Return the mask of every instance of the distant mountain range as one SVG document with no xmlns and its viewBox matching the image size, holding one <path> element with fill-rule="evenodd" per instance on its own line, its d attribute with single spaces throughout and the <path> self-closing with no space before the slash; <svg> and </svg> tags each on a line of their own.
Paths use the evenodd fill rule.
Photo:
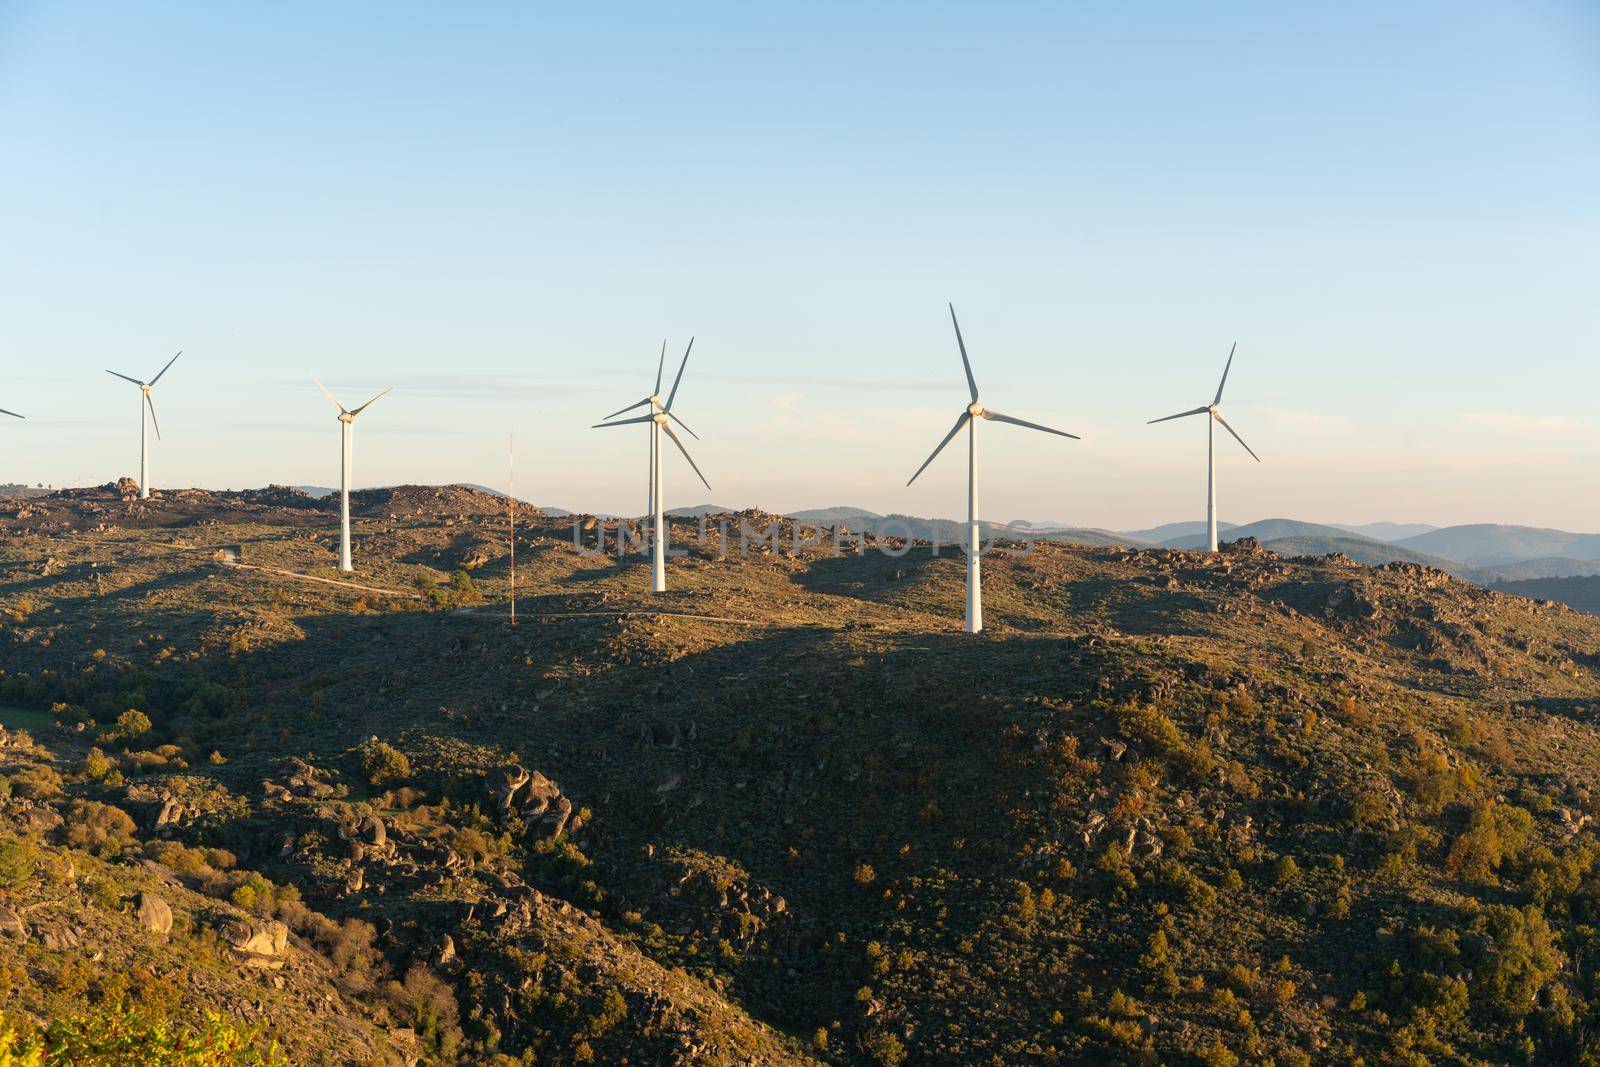
<svg viewBox="0 0 1600 1067">
<path fill-rule="evenodd" d="M 1379 540 L 1393 542 L 1434 531 L 1439 528 L 1430 524 L 1413 523 L 1373 522 L 1365 524 L 1355 525 L 1336 523 L 1330 525 L 1348 532 Z"/>
<path fill-rule="evenodd" d="M 1283 556 L 1317 556 L 1339 553 L 1370 566 L 1399 561 L 1434 567 L 1472 582 L 1512 593 L 1561 601 L 1585 611 L 1600 611 L 1600 535 L 1504 524 L 1471 524 L 1443 527 L 1422 523 L 1321 524 L 1276 517 L 1242 525 L 1219 521 L 1219 539 L 1224 543 L 1252 536 L 1265 548 Z M 966 534 L 963 520 L 884 514 L 853 506 L 839 505 L 795 511 L 784 517 L 824 527 L 841 525 L 853 531 L 959 543 Z M 1185 520 L 1137 530 L 1111 531 L 1056 522 L 1036 522 L 1031 527 L 1034 536 L 1078 544 L 1197 549 L 1205 543 L 1205 523 Z M 727 513 L 737 510 L 717 503 L 670 509 L 669 514 L 680 518 Z M 1004 524 L 984 522 L 985 537 L 1016 534 Z M 313 497 L 329 495 L 332 487 L 296 486 Z M 548 516 L 565 517 L 574 513 L 554 506 L 541 508 Z M 472 485 L 486 492 L 500 493 L 488 487 Z"/>
<path fill-rule="evenodd" d="M 1600 534 L 1580 534 L 1551 529 L 1493 524 L 1475 524 L 1449 527 L 1402 539 L 1396 543 L 1408 548 L 1472 565 L 1492 566 L 1535 559 L 1558 558 L 1589 561 L 1600 560 Z"/>
</svg>

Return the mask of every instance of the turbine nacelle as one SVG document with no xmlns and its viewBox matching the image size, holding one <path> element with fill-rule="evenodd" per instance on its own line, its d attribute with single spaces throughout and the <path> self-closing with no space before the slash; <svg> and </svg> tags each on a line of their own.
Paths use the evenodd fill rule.
<svg viewBox="0 0 1600 1067">
<path fill-rule="evenodd" d="M 392 387 L 384 390 L 374 396 L 364 404 L 353 410 L 346 409 L 320 381 L 313 375 L 313 380 L 339 411 L 338 421 L 348 425 L 353 424 L 356 417 L 387 393 L 392 391 Z"/>
</svg>

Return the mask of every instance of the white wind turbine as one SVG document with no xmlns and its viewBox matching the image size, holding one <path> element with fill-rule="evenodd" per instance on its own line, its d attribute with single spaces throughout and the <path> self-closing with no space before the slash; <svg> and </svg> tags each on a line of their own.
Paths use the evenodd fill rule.
<svg viewBox="0 0 1600 1067">
<path fill-rule="evenodd" d="M 648 494 L 649 509 L 653 519 L 653 543 L 652 592 L 665 593 L 665 551 L 666 545 L 662 479 L 660 434 L 664 431 L 683 454 L 702 482 L 710 490 L 710 485 L 669 423 L 675 422 L 698 441 L 698 437 L 671 409 L 694 342 L 691 338 L 669 394 L 664 403 L 659 395 L 664 367 L 665 345 L 663 341 L 655 390 L 650 396 L 610 414 L 591 428 L 604 428 L 650 422 L 650 472 Z M 606 421 L 641 406 L 649 406 L 650 412 L 646 415 L 614 422 Z"/>
<path fill-rule="evenodd" d="M 145 419 L 145 411 L 148 406 L 150 421 L 155 428 L 157 439 L 161 436 L 153 405 L 152 392 L 155 385 L 182 353 L 181 349 L 162 369 L 152 380 L 148 383 L 108 369 L 107 373 L 137 385 L 141 391 L 140 412 L 140 499 L 148 499 L 150 494 L 149 487 L 149 450 Z"/>
<path fill-rule="evenodd" d="M 353 572 L 351 546 L 350 521 L 350 490 L 352 455 L 353 422 L 359 414 L 393 389 L 384 390 L 356 409 L 348 411 L 314 375 L 313 380 L 338 409 L 341 426 L 341 478 L 340 487 L 341 497 L 340 512 L 341 528 L 340 555 L 338 569 L 343 572 Z"/>
<path fill-rule="evenodd" d="M 986 408 L 978 401 L 979 394 L 952 304 L 950 310 L 963 362 L 971 399 L 951 430 L 907 483 L 908 488 L 934 459 L 964 427 L 968 429 L 969 443 L 967 581 L 965 631 L 975 634 L 983 629 L 979 554 L 981 543 L 978 510 L 975 427 L 978 419 L 1008 423 L 1077 440 L 1079 436 L 1045 426 L 1008 416 Z"/>
<path fill-rule="evenodd" d="M 1218 548 L 1214 459 L 1215 425 L 1220 423 L 1259 464 L 1260 459 L 1220 414 L 1220 403 L 1237 343 L 1233 342 L 1224 372 L 1214 399 L 1211 404 L 1151 421 L 1147 425 L 1202 414 L 1208 414 L 1207 517 L 1207 551 L 1216 552 Z"/>
</svg>

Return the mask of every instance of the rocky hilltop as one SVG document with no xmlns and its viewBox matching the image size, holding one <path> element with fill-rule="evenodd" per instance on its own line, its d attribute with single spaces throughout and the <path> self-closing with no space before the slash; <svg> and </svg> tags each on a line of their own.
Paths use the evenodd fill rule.
<svg viewBox="0 0 1600 1067">
<path fill-rule="evenodd" d="M 890 538 L 801 545 L 775 516 L 776 538 L 740 541 L 739 520 L 675 521 L 671 593 L 649 597 L 645 559 L 616 552 L 617 523 L 519 516 L 519 626 L 508 626 L 504 500 L 476 490 L 408 488 L 356 495 L 357 585 L 332 585 L 334 504 L 291 490 L 161 495 L 140 503 L 109 488 L 16 501 L 0 513 L 0 965 L 6 1018 L 88 1046 L 114 1018 L 281 1053 L 295 1063 L 1048 1063 L 1579 1062 L 1593 1027 L 1599 807 L 1600 617 L 1485 590 L 1414 563 L 1369 567 L 1338 556 L 1286 559 L 1243 540 L 1221 554 L 1038 543 L 985 562 L 987 633 L 959 634 L 963 556 Z"/>
</svg>

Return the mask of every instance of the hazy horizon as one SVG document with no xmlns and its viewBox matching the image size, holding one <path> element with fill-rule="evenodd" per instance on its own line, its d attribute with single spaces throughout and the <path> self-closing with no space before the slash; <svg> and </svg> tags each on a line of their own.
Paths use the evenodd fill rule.
<svg viewBox="0 0 1600 1067">
<path fill-rule="evenodd" d="M 1504 523 L 1491 519 L 1459 523 L 1438 523 L 1423 517 L 1385 517 L 1362 519 L 1308 517 L 1303 515 L 1261 514 L 1240 520 L 1219 516 L 1219 528 L 1226 530 L 1274 520 L 1290 520 L 1344 529 L 1379 525 L 1418 526 L 1440 529 L 1451 526 L 1500 525 L 1559 530 L 1564 528 L 1522 523 Z M 896 508 L 878 509 L 843 500 L 826 503 L 808 503 L 781 509 L 765 506 L 759 501 L 736 504 L 709 497 L 668 506 L 667 511 L 674 512 L 717 506 L 740 511 L 755 508 L 779 516 L 838 508 L 858 508 L 884 515 L 902 514 L 918 518 L 957 522 L 964 521 L 965 513 L 915 513 Z M 1058 525 L 1125 533 L 1177 525 L 1190 525 L 1202 531 L 1205 520 L 1179 516 L 1135 526 L 1115 526 L 1089 521 L 1066 521 L 1039 512 L 1005 516 L 984 516 L 983 522 L 998 524 L 1027 522 L 1040 527 Z M 320 496 L 336 492 L 338 487 L 317 482 L 275 480 L 257 485 L 219 486 L 157 486 L 157 492 L 169 492 L 187 488 L 231 492 L 265 489 L 274 486 L 316 491 Z M 519 502 L 542 508 L 553 508 L 578 514 L 597 514 L 607 516 L 630 516 L 640 514 L 645 509 L 588 509 L 572 507 L 562 501 L 530 496 L 519 486 L 515 494 Z M 507 488 L 478 482 L 459 480 L 423 483 L 402 482 L 356 486 L 353 491 L 388 489 L 410 484 L 439 488 L 453 485 L 485 489 L 504 496 Z M 42 485 L 50 489 L 95 489 L 111 482 L 65 485 L 32 481 L 16 482 L 27 487 Z M 1569 530 L 1565 532 L 1587 533 L 1592 531 Z"/>
<path fill-rule="evenodd" d="M 155 487 L 333 483 L 338 428 L 313 373 L 351 404 L 395 386 L 356 427 L 354 484 L 504 482 L 506 435 L 517 435 L 518 496 L 576 510 L 629 513 L 644 507 L 645 433 L 588 426 L 650 390 L 663 335 L 672 371 L 691 334 L 697 338 L 677 408 L 704 440 L 688 442 L 714 491 L 669 457 L 665 504 L 713 501 L 785 511 L 837 503 L 918 515 L 964 515 L 963 457 L 948 451 L 909 490 L 903 486 L 967 400 L 945 301 L 956 305 L 986 405 L 1084 435 L 1078 443 L 986 423 L 980 438 L 984 514 L 1129 530 L 1204 517 L 1205 433 L 1200 419 L 1146 427 L 1144 422 L 1210 400 L 1230 344 L 1240 344 L 1224 408 L 1263 463 L 1218 436 L 1220 515 L 1600 529 L 1596 255 L 1600 211 L 1600 12 L 1579 2 L 1430 4 L 1361 12 L 1246 5 L 1229 17 L 1172 3 L 1130 12 L 1029 6 L 555 10 L 489 4 L 469 19 L 423 10 L 20 4 L 0 9 L 0 185 L 9 206 L 0 272 L 12 301 L 0 324 L 0 405 L 30 418 L 0 426 L 0 479 L 97 484 L 137 472 L 136 390 L 104 372 L 151 375 L 180 347 L 186 353 L 155 393 L 164 437 L 152 447 Z"/>
</svg>

